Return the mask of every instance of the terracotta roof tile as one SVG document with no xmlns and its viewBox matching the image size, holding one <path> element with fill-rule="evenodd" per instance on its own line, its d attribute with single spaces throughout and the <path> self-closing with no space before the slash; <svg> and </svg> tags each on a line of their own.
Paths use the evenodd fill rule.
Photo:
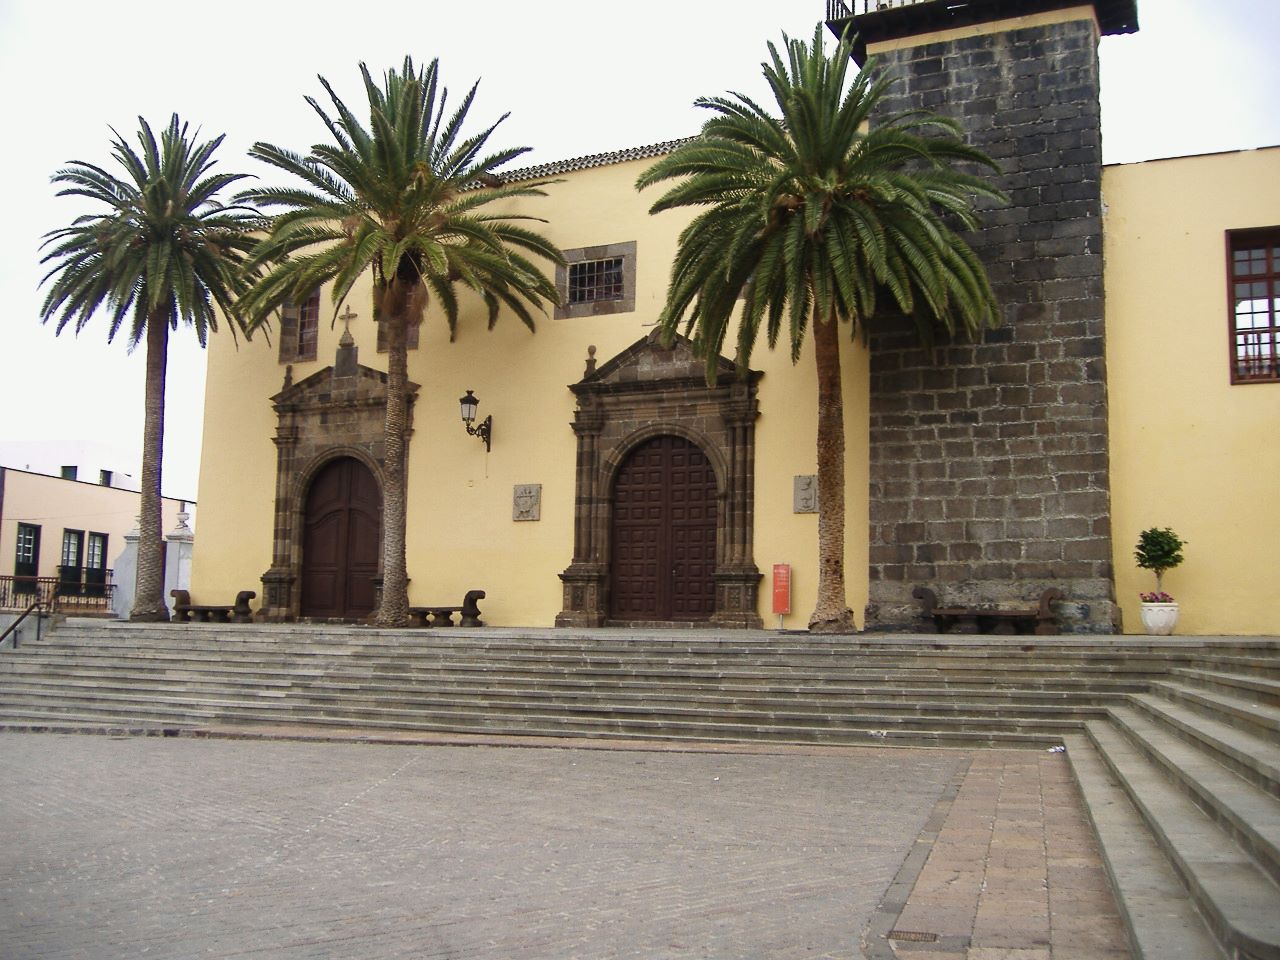
<svg viewBox="0 0 1280 960">
<path fill-rule="evenodd" d="M 503 181 L 510 183 L 542 179 L 580 170 L 660 156 L 669 153 L 680 145 L 694 139 L 690 137 L 646 145 L 610 152 L 590 155 L 505 171 L 499 174 Z"/>
</svg>

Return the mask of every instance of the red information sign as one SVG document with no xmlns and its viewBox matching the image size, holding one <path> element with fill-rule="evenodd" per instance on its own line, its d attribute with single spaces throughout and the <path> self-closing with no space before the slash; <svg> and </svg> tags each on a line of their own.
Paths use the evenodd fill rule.
<svg viewBox="0 0 1280 960">
<path fill-rule="evenodd" d="M 773 613 L 778 616 L 789 614 L 791 606 L 791 566 L 787 564 L 774 564 L 772 577 L 773 592 Z"/>
</svg>

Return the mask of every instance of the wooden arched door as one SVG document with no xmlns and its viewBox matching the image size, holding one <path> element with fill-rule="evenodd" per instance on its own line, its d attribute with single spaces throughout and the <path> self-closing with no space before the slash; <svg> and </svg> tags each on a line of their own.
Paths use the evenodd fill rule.
<svg viewBox="0 0 1280 960">
<path fill-rule="evenodd" d="M 635 448 L 619 470 L 614 483 L 611 520 L 610 619 L 624 621 L 693 621 L 709 619 L 715 610 L 716 526 L 717 485 L 713 467 L 701 449 L 682 437 L 664 434 Z"/>
<path fill-rule="evenodd" d="M 368 616 L 375 607 L 375 581 L 379 567 L 381 523 L 381 496 L 378 484 L 370 469 L 355 458 L 334 459 L 317 473 L 307 493 L 303 530 L 300 616 L 329 619 L 356 620 Z"/>
</svg>

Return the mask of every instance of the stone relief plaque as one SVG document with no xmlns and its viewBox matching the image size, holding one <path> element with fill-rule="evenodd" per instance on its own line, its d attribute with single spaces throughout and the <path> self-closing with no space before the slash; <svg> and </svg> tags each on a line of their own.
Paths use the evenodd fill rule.
<svg viewBox="0 0 1280 960">
<path fill-rule="evenodd" d="M 513 521 L 540 521 L 541 484 L 524 484 L 515 486 L 513 492 Z"/>
<path fill-rule="evenodd" d="M 793 512 L 798 514 L 817 513 L 817 504 L 816 500 L 817 488 L 816 475 L 798 475 L 794 477 L 793 496 Z"/>
</svg>

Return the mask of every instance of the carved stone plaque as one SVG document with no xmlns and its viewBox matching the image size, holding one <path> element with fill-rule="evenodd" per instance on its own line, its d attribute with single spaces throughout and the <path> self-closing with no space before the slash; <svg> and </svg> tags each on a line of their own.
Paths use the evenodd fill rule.
<svg viewBox="0 0 1280 960">
<path fill-rule="evenodd" d="M 798 514 L 811 513 L 817 513 L 817 482 L 816 475 L 798 475 L 794 477 L 793 496 L 793 512 Z"/>
<path fill-rule="evenodd" d="M 540 521 L 541 484 L 524 484 L 515 486 L 513 492 L 513 521 Z"/>
</svg>

